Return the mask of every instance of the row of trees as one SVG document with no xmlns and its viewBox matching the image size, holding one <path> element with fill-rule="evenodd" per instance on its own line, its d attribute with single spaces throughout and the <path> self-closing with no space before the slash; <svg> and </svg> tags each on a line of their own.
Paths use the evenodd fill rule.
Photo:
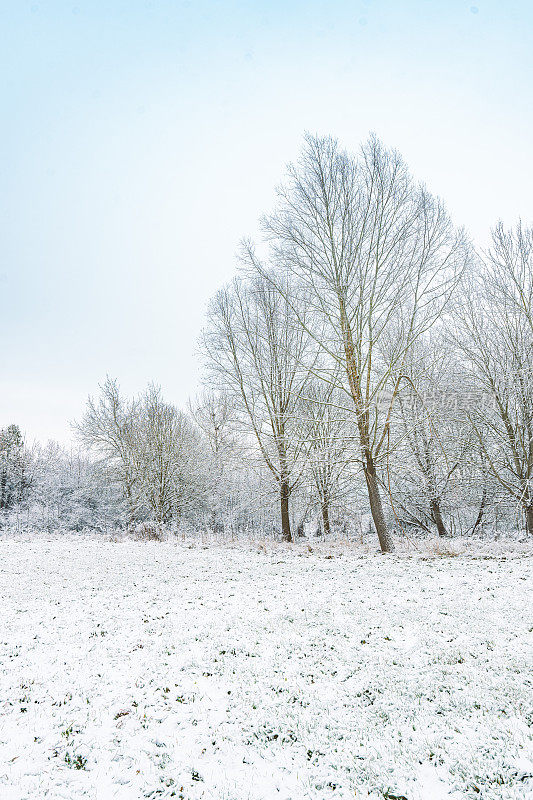
<svg viewBox="0 0 533 800">
<path fill-rule="evenodd" d="M 164 526 L 177 525 L 191 502 L 200 503 L 209 483 L 202 471 L 205 462 L 199 455 L 202 449 L 198 433 L 186 415 L 162 399 L 160 389 L 150 385 L 144 394 L 132 400 L 122 397 L 116 382 L 108 379 L 101 388 L 101 395 L 97 401 L 89 398 L 84 419 L 77 427 L 80 443 L 99 454 L 98 466 L 107 482 L 121 488 L 129 525 L 139 518 L 147 517 Z"/>
<path fill-rule="evenodd" d="M 60 529 L 80 530 L 86 528 L 101 528 L 113 526 L 120 517 L 121 498 L 115 487 L 102 480 L 93 460 L 79 448 L 66 451 L 56 443 L 50 441 L 45 447 L 38 444 L 26 447 L 19 426 L 11 425 L 0 431 L 0 528 L 5 527 L 53 530 Z"/>
<path fill-rule="evenodd" d="M 460 515 L 477 508 L 472 528 L 481 525 L 489 498 L 500 506 L 513 501 L 523 511 L 528 531 L 533 533 L 533 414 L 531 301 L 533 264 L 532 229 L 505 231 L 501 225 L 493 232 L 493 246 L 484 259 L 475 254 L 463 230 L 454 227 L 442 203 L 412 179 L 401 157 L 373 137 L 354 155 L 341 150 L 334 139 L 308 136 L 299 162 L 289 167 L 286 183 L 279 188 L 277 209 L 263 220 L 264 253 L 260 255 L 252 242 L 244 242 L 241 257 L 242 276 L 218 293 L 211 305 L 204 345 L 212 386 L 229 390 L 249 436 L 253 437 L 278 489 L 283 538 L 291 540 L 289 500 L 305 469 L 312 465 L 327 531 L 329 498 L 358 467 L 366 488 L 368 505 L 383 552 L 393 550 L 390 520 L 400 525 L 435 526 L 441 536 L 448 533 L 442 509 L 454 494 Z"/>
<path fill-rule="evenodd" d="M 239 276 L 212 299 L 202 340 L 207 391 L 184 412 L 165 402 L 154 385 L 137 398 L 123 398 L 115 381 L 108 379 L 76 428 L 81 451 L 73 458 L 53 447 L 27 449 L 14 426 L 0 432 L 0 516 L 30 505 L 46 508 L 49 520 L 65 517 L 79 524 L 131 526 L 146 519 L 174 529 L 185 522 L 215 530 L 247 531 L 274 527 L 288 542 L 312 520 L 328 535 L 334 528 L 360 533 L 370 519 L 383 551 L 393 550 L 393 531 L 434 530 L 441 536 L 521 523 L 533 534 L 533 229 L 519 225 L 513 230 L 496 227 L 488 252 L 476 254 L 464 232 L 453 225 L 442 203 L 412 179 L 400 156 L 371 137 L 355 155 L 342 150 L 334 139 L 308 136 L 299 162 L 290 166 L 274 212 L 262 220 L 264 236 L 259 250 L 251 241 L 242 243 Z M 278 523 L 272 523 L 276 503 Z"/>
<path fill-rule="evenodd" d="M 19 428 L 13 425 L 0 431 L 0 526 L 22 530 L 96 530 L 133 529 L 146 523 L 158 529 L 176 529 L 181 526 L 238 534 L 272 530 L 271 500 L 263 471 L 256 463 L 247 463 L 245 449 L 239 442 L 229 398 L 207 392 L 191 404 L 187 414 L 164 401 L 158 388 L 151 385 L 137 398 L 124 397 L 115 380 L 107 379 L 101 387 L 98 399 L 89 398 L 85 415 L 76 427 L 78 446 L 68 451 L 53 442 L 26 446 Z"/>
</svg>

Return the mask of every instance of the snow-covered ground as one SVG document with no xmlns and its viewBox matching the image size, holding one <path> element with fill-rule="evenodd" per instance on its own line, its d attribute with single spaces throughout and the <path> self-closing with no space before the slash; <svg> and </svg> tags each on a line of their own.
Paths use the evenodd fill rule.
<svg viewBox="0 0 533 800">
<path fill-rule="evenodd" d="M 350 546 L 239 546 L 178 542 L 110 542 L 66 537 L 0 541 L 0 796 L 1 800 L 182 798 L 214 800 L 406 798 L 410 800 L 457 800 L 461 798 L 524 798 L 533 796 L 531 630 L 531 560 L 524 545 L 503 558 L 503 545 L 493 555 L 445 557 L 423 555 L 385 557 Z"/>
</svg>

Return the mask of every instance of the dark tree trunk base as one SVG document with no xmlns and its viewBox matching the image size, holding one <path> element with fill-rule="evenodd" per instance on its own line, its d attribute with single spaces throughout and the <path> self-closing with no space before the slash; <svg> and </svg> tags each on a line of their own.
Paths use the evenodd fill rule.
<svg viewBox="0 0 533 800">
<path fill-rule="evenodd" d="M 390 553 L 394 552 L 394 545 L 386 524 L 375 468 L 372 460 L 369 454 L 367 454 L 367 463 L 365 467 L 365 477 L 367 485 L 371 512 L 378 537 L 380 546 L 382 553 Z"/>
<path fill-rule="evenodd" d="M 322 505 L 322 515 L 323 531 L 324 535 L 328 535 L 331 533 L 331 529 L 329 515 L 329 504 L 326 500 Z"/>
<path fill-rule="evenodd" d="M 533 504 L 526 508 L 526 532 L 531 535 L 533 535 Z"/>
<path fill-rule="evenodd" d="M 282 482 L 280 486 L 280 501 L 281 515 L 282 537 L 283 541 L 287 542 L 291 542 L 292 540 L 289 509 L 289 499 L 290 493 L 288 484 L 286 482 Z"/>
<path fill-rule="evenodd" d="M 444 537 L 448 536 L 448 532 L 444 524 L 441 513 L 440 507 L 440 503 L 438 499 L 433 499 L 430 504 L 431 512 L 434 523 L 435 522 L 439 536 Z"/>
</svg>

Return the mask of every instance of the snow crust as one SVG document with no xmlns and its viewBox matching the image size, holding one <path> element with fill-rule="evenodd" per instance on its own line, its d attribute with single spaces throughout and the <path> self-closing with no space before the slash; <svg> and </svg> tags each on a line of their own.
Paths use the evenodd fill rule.
<svg viewBox="0 0 533 800">
<path fill-rule="evenodd" d="M 522 545 L 505 557 L 500 550 L 482 556 L 433 557 L 428 552 L 388 557 L 350 547 L 300 544 L 293 546 L 203 545 L 199 542 L 115 542 L 66 536 L 0 541 L 0 591 L 2 614 L 0 642 L 0 796 L 1 800 L 179 798 L 183 800 L 327 800 L 331 798 L 404 798 L 408 800 L 513 799 L 533 797 L 531 549 Z"/>
</svg>

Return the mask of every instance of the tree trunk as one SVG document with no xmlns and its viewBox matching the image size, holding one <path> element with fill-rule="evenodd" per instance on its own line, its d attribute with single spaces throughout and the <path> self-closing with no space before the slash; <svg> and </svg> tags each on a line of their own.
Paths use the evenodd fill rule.
<svg viewBox="0 0 533 800">
<path fill-rule="evenodd" d="M 435 522 L 438 532 L 439 536 L 444 537 L 449 535 L 443 521 L 440 508 L 440 502 L 438 498 L 434 498 L 430 503 L 431 512 L 434 523 Z"/>
<path fill-rule="evenodd" d="M 287 481 L 282 481 L 280 484 L 280 499 L 281 515 L 282 537 L 284 542 L 291 542 L 292 540 L 290 524 L 289 505 L 289 499 L 290 493 L 289 486 Z"/>
<path fill-rule="evenodd" d="M 0 509 L 7 508 L 6 496 L 7 492 L 6 493 L 7 479 L 7 472 L 3 471 L 0 478 Z"/>
<path fill-rule="evenodd" d="M 526 532 L 531 535 L 533 535 L 533 503 L 525 508 L 526 514 Z"/>
<path fill-rule="evenodd" d="M 478 514 L 475 522 L 471 532 L 473 534 L 481 523 L 483 519 L 484 511 L 486 500 L 487 493 L 486 489 L 486 485 L 484 485 Z"/>
<path fill-rule="evenodd" d="M 368 491 L 371 512 L 382 552 L 387 553 L 394 551 L 393 543 L 386 525 L 376 472 L 370 447 L 370 441 L 368 423 L 369 412 L 362 398 L 360 377 L 357 367 L 357 361 L 351 328 L 346 311 L 344 296 L 339 295 L 339 308 L 345 355 L 348 380 L 352 397 L 357 413 L 359 433 L 362 452 L 364 456 L 364 470 Z"/>
<path fill-rule="evenodd" d="M 329 535 L 331 531 L 329 515 L 329 501 L 327 497 L 324 497 L 321 506 L 322 519 L 323 527 L 323 531 L 324 535 Z"/>
<path fill-rule="evenodd" d="M 129 515 L 128 529 L 133 531 L 135 524 L 135 508 L 133 500 L 132 491 L 131 486 L 126 485 L 126 493 Z"/>
<path fill-rule="evenodd" d="M 382 553 L 390 553 L 394 551 L 393 542 L 386 525 L 376 472 L 372 457 L 368 450 L 366 453 L 366 462 L 364 470 L 367 486 L 371 512 L 378 537 Z"/>
</svg>

